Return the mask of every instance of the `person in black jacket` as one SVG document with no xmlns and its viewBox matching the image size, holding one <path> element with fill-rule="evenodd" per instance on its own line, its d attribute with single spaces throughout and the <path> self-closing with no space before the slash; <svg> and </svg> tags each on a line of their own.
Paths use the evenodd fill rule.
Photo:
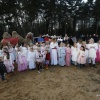
<svg viewBox="0 0 100 100">
<path fill-rule="evenodd" d="M 0 59 L 0 74 L 3 82 L 5 79 L 5 75 L 4 75 L 6 72 L 6 68 L 3 62 L 1 56 Z"/>
</svg>

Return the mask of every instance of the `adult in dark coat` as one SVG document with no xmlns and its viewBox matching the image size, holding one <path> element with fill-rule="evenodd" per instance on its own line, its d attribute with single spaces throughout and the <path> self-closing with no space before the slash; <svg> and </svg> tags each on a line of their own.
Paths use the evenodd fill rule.
<svg viewBox="0 0 100 100">
<path fill-rule="evenodd" d="M 89 39 L 93 38 L 91 37 L 93 36 L 89 35 Z"/>
<path fill-rule="evenodd" d="M 98 35 L 96 35 L 96 39 L 95 42 L 97 43 L 99 40 L 100 39 Z"/>
<path fill-rule="evenodd" d="M 88 33 L 85 37 L 85 38 L 86 43 L 89 39 L 89 37 Z"/>
<path fill-rule="evenodd" d="M 68 44 L 70 39 L 66 33 L 65 36 L 63 40 L 64 43 L 67 44 Z"/>
<path fill-rule="evenodd" d="M 95 35 L 94 33 L 92 38 L 94 39 L 94 42 L 97 42 L 96 37 L 96 33 Z"/>
</svg>

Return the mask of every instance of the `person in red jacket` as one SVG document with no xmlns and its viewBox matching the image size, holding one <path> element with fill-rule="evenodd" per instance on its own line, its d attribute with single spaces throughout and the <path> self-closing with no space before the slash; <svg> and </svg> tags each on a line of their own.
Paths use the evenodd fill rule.
<svg viewBox="0 0 100 100">
<path fill-rule="evenodd" d="M 50 41 L 48 40 L 50 39 L 48 33 L 44 38 L 45 43 L 46 41 Z"/>
</svg>

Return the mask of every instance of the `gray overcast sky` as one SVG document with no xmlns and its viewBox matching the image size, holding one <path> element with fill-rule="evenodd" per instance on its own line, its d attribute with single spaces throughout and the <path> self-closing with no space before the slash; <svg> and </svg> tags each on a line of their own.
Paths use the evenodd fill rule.
<svg viewBox="0 0 100 100">
<path fill-rule="evenodd" d="M 88 1 L 86 0 L 82 0 L 86 2 Z"/>
<path fill-rule="evenodd" d="M 86 2 L 88 1 L 86 0 L 82 0 Z M 94 1 L 95 1 L 96 0 L 94 0 Z"/>
</svg>

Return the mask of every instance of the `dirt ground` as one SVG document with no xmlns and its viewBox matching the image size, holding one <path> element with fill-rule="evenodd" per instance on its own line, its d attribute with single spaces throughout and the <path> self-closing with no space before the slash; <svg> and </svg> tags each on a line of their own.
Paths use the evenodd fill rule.
<svg viewBox="0 0 100 100">
<path fill-rule="evenodd" d="M 53 66 L 39 74 L 37 71 L 37 70 L 21 72 L 15 72 L 15 75 L 10 76 L 8 82 L 2 82 L 0 79 L 0 100 L 100 100 L 100 65 L 98 65 L 98 68 L 85 67 L 85 68 L 80 69 L 74 66 L 68 67 L 63 67 Z"/>
</svg>

